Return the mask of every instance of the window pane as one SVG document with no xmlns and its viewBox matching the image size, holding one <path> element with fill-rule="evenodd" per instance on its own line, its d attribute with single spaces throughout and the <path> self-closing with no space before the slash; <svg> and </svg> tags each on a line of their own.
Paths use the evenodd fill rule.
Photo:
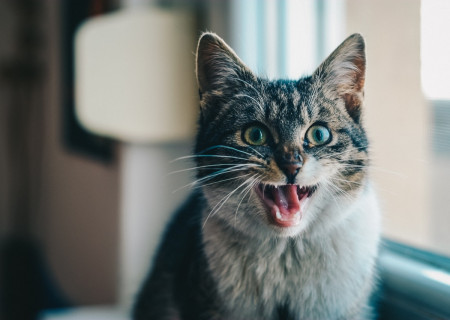
<svg viewBox="0 0 450 320">
<path fill-rule="evenodd" d="M 450 99 L 450 84 L 449 80 L 450 70 L 450 36 L 448 32 L 450 29 L 450 1 L 446 0 L 428 0 L 421 3 L 421 40 L 422 84 L 424 92 L 427 98 L 437 100 L 446 100 Z"/>
<path fill-rule="evenodd" d="M 450 104 L 444 100 L 437 103 L 429 98 L 450 99 L 449 68 L 450 44 L 450 2 L 443 0 L 420 0 L 372 1 L 347 0 L 345 21 L 347 33 L 360 32 L 366 37 L 368 64 L 367 71 L 365 117 L 372 143 L 373 165 L 372 172 L 379 194 L 384 213 L 384 230 L 387 237 L 428 250 L 450 255 L 450 151 L 450 139 L 444 138 L 450 136 Z"/>
</svg>

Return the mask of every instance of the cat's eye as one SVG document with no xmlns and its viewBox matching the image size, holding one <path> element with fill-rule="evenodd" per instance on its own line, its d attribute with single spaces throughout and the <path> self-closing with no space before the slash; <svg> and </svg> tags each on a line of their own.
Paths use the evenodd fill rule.
<svg viewBox="0 0 450 320">
<path fill-rule="evenodd" d="M 315 125 L 311 127 L 310 127 L 307 133 L 307 138 L 308 142 L 315 146 L 318 146 L 323 145 L 329 142 L 331 137 L 331 134 L 328 128 L 322 125 Z"/>
<path fill-rule="evenodd" d="M 264 127 L 257 125 L 252 125 L 245 130 L 243 136 L 245 142 L 251 145 L 259 146 L 265 144 L 267 141 L 267 131 Z"/>
</svg>

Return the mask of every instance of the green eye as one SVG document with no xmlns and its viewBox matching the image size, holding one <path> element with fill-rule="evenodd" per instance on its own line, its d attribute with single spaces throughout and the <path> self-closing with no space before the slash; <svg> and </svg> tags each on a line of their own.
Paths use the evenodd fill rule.
<svg viewBox="0 0 450 320">
<path fill-rule="evenodd" d="M 329 129 L 324 126 L 320 125 L 315 125 L 311 127 L 310 127 L 307 133 L 307 138 L 310 143 L 316 146 L 322 145 L 328 143 L 331 137 L 331 135 Z"/>
<path fill-rule="evenodd" d="M 251 145 L 259 146 L 265 144 L 267 140 L 267 133 L 266 129 L 262 127 L 257 125 L 255 125 L 248 127 L 244 132 L 243 139 L 244 137 L 245 142 Z"/>
</svg>

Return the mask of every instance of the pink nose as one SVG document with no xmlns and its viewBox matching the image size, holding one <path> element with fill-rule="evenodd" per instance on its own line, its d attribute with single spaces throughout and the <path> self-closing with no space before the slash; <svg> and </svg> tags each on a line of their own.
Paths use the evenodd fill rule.
<svg viewBox="0 0 450 320">
<path fill-rule="evenodd" d="M 295 178 L 299 172 L 303 164 L 303 159 L 298 149 L 294 148 L 288 149 L 287 148 L 282 151 L 278 153 L 277 162 L 280 168 L 286 176 L 288 184 L 295 184 Z"/>
<path fill-rule="evenodd" d="M 283 171 L 284 172 L 287 178 L 288 182 L 289 183 L 293 184 L 296 177 L 302 166 L 302 163 L 300 162 L 286 162 L 281 165 L 282 172 Z"/>
</svg>

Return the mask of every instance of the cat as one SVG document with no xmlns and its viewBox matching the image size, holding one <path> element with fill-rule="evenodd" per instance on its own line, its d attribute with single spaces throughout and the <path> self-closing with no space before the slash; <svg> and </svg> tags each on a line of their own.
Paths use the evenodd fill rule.
<svg viewBox="0 0 450 320">
<path fill-rule="evenodd" d="M 375 284 L 375 267 L 380 231 L 380 215 L 376 197 L 369 175 L 368 141 L 362 118 L 366 61 L 364 40 L 358 33 L 350 36 L 309 76 L 296 80 L 270 80 L 256 76 L 220 37 L 212 33 L 204 33 L 197 44 L 196 71 L 200 97 L 200 112 L 194 158 L 196 163 L 198 187 L 176 214 L 159 249 L 151 272 L 140 290 L 133 312 L 133 320 L 164 319 L 206 319 L 229 320 L 252 319 L 371 319 L 373 315 L 368 301 Z"/>
</svg>

